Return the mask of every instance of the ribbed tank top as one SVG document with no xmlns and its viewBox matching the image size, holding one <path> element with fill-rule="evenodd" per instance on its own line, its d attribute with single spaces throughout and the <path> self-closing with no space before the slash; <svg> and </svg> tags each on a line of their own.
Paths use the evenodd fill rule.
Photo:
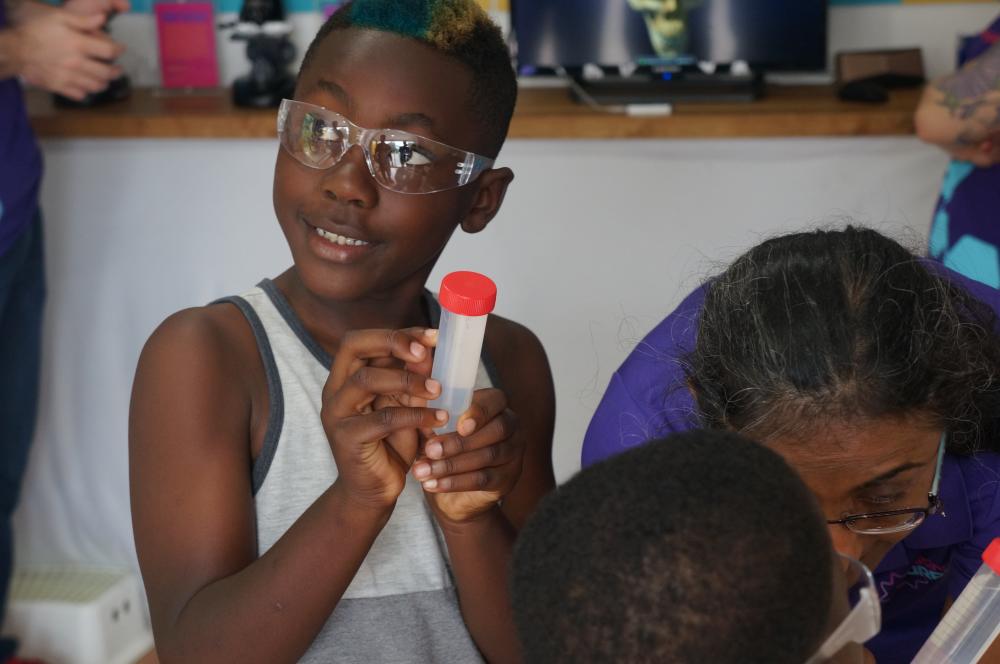
<svg viewBox="0 0 1000 664">
<path fill-rule="evenodd" d="M 483 661 L 462 619 L 444 540 L 425 501 L 420 483 L 409 476 L 391 517 L 373 545 L 348 588 L 301 662 L 314 663 L 459 663 Z M 320 419 L 321 394 L 333 360 L 309 334 L 277 287 L 268 279 L 241 296 L 222 299 L 238 307 L 252 328 L 265 369 L 269 398 L 269 418 L 262 451 L 252 466 L 252 478 L 256 516 L 258 556 L 264 554 L 338 476 L 335 462 Z M 495 385 L 493 366 L 483 354 L 475 387 L 482 388 Z M 437 326 L 441 308 L 429 291 L 424 295 L 432 326 Z"/>
</svg>

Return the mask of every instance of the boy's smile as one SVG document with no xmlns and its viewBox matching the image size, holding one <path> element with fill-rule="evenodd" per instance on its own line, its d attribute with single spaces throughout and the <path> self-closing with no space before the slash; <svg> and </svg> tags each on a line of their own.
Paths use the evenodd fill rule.
<svg viewBox="0 0 1000 664">
<path fill-rule="evenodd" d="M 327 221 L 313 223 L 305 217 L 301 217 L 301 223 L 311 230 L 308 239 L 309 247 L 319 258 L 337 263 L 348 264 L 362 259 L 370 254 L 374 246 L 372 242 L 361 238 L 365 234 L 358 229 L 346 227 L 345 225 Z"/>
<path fill-rule="evenodd" d="M 382 298 L 419 291 L 455 228 L 469 219 L 484 186 L 480 179 L 460 188 L 429 194 L 407 194 L 391 191 L 375 182 L 362 149 L 355 144 L 330 168 L 318 169 L 305 166 L 279 147 L 274 180 L 274 208 L 294 258 L 296 275 L 308 291 L 330 302 L 370 297 Z M 339 113 L 357 125 L 407 131 L 469 151 L 483 153 L 489 150 L 480 122 L 471 110 L 472 71 L 466 66 L 413 39 L 376 31 L 351 28 L 334 32 L 321 45 L 310 65 L 301 75 L 295 99 Z M 471 233 L 482 229 L 484 223 L 466 227 Z"/>
</svg>

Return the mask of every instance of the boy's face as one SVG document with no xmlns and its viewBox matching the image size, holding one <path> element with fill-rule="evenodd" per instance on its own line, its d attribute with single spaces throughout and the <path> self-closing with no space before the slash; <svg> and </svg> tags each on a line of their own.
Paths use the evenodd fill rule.
<svg viewBox="0 0 1000 664">
<path fill-rule="evenodd" d="M 496 185 L 497 171 L 489 171 L 467 186 L 431 194 L 402 194 L 383 188 L 373 179 L 360 147 L 352 147 L 336 165 L 324 170 L 307 168 L 279 147 L 275 171 L 273 198 L 276 214 L 291 250 L 297 271 L 309 291 L 327 300 L 350 300 L 369 295 L 388 295 L 405 284 L 421 287 L 456 226 L 464 221 L 470 231 L 480 231 L 498 207 L 509 177 L 502 182 L 498 200 L 485 201 L 494 208 L 482 217 L 484 190 Z M 462 64 L 416 41 L 387 33 L 352 28 L 332 32 L 320 46 L 308 70 L 300 78 L 295 99 L 334 110 L 362 127 L 402 129 L 482 155 L 490 148 L 469 103 L 473 73 Z M 340 236 L 353 241 L 341 245 Z"/>
</svg>

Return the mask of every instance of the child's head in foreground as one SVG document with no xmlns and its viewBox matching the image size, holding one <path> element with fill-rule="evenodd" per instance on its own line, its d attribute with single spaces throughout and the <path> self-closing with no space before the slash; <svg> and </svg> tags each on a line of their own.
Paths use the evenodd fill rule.
<svg viewBox="0 0 1000 664">
<path fill-rule="evenodd" d="M 284 102 L 279 117 L 282 147 L 277 157 L 273 204 L 304 284 L 312 291 L 339 301 L 397 287 L 410 280 L 422 282 L 457 226 L 469 232 L 482 231 L 497 211 L 513 175 L 509 169 L 491 167 L 505 139 L 516 99 L 516 81 L 503 35 L 474 0 L 355 0 L 344 5 L 325 23 L 305 54 L 293 100 Z"/>
<path fill-rule="evenodd" d="M 514 555 L 512 589 L 515 618 L 527 663 L 634 662 L 804 664 L 847 612 L 847 596 L 824 521 L 815 499 L 794 471 L 775 453 L 739 435 L 726 432 L 695 431 L 652 442 L 584 470 L 547 497 L 521 533 Z"/>
</svg>

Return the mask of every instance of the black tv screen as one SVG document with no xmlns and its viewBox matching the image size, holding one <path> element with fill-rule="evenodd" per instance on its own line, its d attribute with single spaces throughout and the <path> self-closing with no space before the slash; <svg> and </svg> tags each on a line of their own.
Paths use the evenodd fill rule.
<svg viewBox="0 0 1000 664">
<path fill-rule="evenodd" d="M 743 61 L 758 69 L 781 70 L 822 70 L 826 64 L 827 0 L 515 0 L 512 10 L 519 71 L 530 74 L 538 68 L 577 67 L 587 64 L 606 66 L 634 63 L 642 65 L 686 65 L 705 61 L 723 64 Z"/>
</svg>

